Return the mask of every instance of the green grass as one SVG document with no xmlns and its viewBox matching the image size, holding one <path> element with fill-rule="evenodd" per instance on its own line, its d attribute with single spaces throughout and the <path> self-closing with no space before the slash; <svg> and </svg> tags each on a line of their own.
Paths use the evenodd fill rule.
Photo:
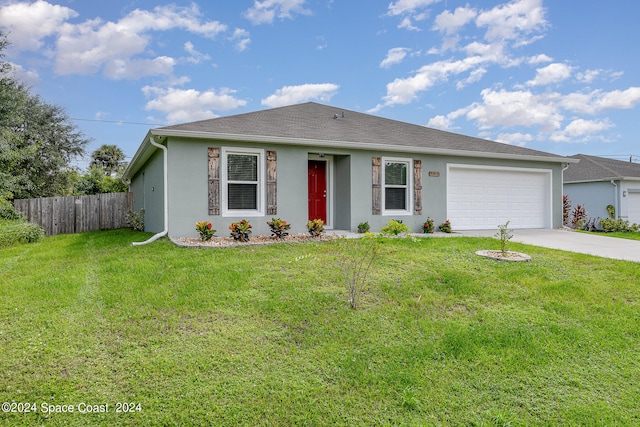
<svg viewBox="0 0 640 427">
<path fill-rule="evenodd" d="M 44 230 L 40 226 L 28 222 L 23 219 L 6 219 L 0 218 L 0 248 L 11 246 L 16 244 L 36 242 L 41 240 L 44 236 Z"/>
<path fill-rule="evenodd" d="M 334 242 L 213 249 L 183 249 L 162 240 L 146 246 L 132 248 L 129 243 L 149 235 L 121 230 L 44 238 L 43 242 L 0 249 L 0 402 L 35 402 L 37 413 L 0 413 L 0 425 L 84 426 L 89 425 L 284 425 L 640 425 L 640 264 L 549 250 L 512 243 L 509 248 L 532 255 L 531 263 L 501 263 L 474 255 L 477 249 L 498 249 L 497 240 L 469 238 L 386 239 L 358 311 L 350 310 L 339 268 L 330 261 Z M 44 403 L 62 405 L 109 405 L 109 412 L 100 414 L 41 413 Z M 140 403 L 141 412 L 116 413 L 116 402 Z"/>
<path fill-rule="evenodd" d="M 632 240 L 640 240 L 640 232 L 606 232 L 608 233 L 602 232 L 589 232 L 583 231 L 581 232 L 592 234 L 604 236 L 609 237 L 620 238 Z"/>
</svg>

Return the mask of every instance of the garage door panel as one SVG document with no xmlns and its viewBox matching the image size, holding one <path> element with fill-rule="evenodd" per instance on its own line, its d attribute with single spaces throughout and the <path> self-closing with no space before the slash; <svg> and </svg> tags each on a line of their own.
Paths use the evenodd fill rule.
<svg viewBox="0 0 640 427">
<path fill-rule="evenodd" d="M 546 171 L 536 171 L 512 168 L 506 169 L 457 167 L 451 166 L 448 172 L 447 206 L 448 216 L 454 229 L 493 229 L 509 220 L 512 228 L 550 228 L 550 173 Z"/>
<path fill-rule="evenodd" d="M 628 219 L 631 224 L 635 223 L 640 224 L 640 192 L 632 192 L 630 190 L 627 196 L 628 198 L 627 204 L 628 202 Z"/>
</svg>

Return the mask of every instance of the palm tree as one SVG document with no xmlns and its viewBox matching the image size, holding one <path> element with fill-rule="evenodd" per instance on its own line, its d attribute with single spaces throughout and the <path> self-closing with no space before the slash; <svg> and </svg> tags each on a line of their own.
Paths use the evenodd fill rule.
<svg viewBox="0 0 640 427">
<path fill-rule="evenodd" d="M 120 148 L 115 145 L 110 145 L 104 144 L 92 153 L 92 157 L 91 166 L 94 166 L 104 170 L 105 174 L 111 176 L 118 171 L 119 167 L 123 162 L 125 158 L 125 154 Z"/>
</svg>

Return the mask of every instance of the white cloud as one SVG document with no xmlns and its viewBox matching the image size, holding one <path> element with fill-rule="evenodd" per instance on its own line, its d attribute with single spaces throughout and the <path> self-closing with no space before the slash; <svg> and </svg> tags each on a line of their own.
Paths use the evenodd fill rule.
<svg viewBox="0 0 640 427">
<path fill-rule="evenodd" d="M 149 32 L 179 29 L 206 37 L 212 38 L 228 29 L 225 25 L 215 21 L 202 20 L 198 7 L 194 4 L 188 7 L 179 7 L 174 5 L 158 6 L 151 11 L 138 9 L 131 12 L 116 22 L 104 22 L 98 18 L 75 24 L 68 22 L 71 18 L 78 17 L 77 13 L 71 9 L 51 4 L 41 0 L 29 4 L 25 2 L 15 3 L 0 8 L 0 25 L 6 26 L 10 30 L 12 43 L 21 49 L 40 49 L 46 37 L 57 37 L 55 51 L 49 53 L 55 57 L 55 71 L 60 74 L 92 74 L 102 71 L 106 77 L 114 79 L 134 79 L 144 76 L 151 75 L 170 74 L 176 61 L 166 56 L 152 54 L 147 48 L 151 40 Z"/>
<path fill-rule="evenodd" d="M 384 104 L 376 108 L 397 104 L 407 104 L 416 99 L 418 93 L 429 89 L 436 84 L 446 79 L 452 75 L 457 75 L 465 72 L 480 65 L 486 60 L 481 57 L 476 56 L 454 61 L 440 61 L 421 67 L 414 76 L 402 79 L 398 78 L 387 84 L 387 95 L 383 98 Z"/>
<path fill-rule="evenodd" d="M 40 77 L 37 71 L 33 70 L 27 70 L 19 64 L 8 62 L 9 68 L 6 73 L 11 77 L 16 78 L 16 79 L 30 87 L 36 86 L 40 81 Z"/>
<path fill-rule="evenodd" d="M 538 139 L 559 142 L 581 142 L 596 138 L 602 139 L 601 133 L 614 126 L 608 118 L 602 118 L 591 120 L 574 116 L 577 114 L 597 114 L 609 109 L 631 109 L 640 103 L 640 87 L 633 87 L 623 91 L 604 92 L 600 90 L 584 93 L 577 92 L 564 95 L 550 91 L 539 95 L 529 90 L 518 90 L 514 91 L 486 89 L 482 91 L 482 101 L 474 103 L 445 115 L 436 116 L 429 122 L 429 126 L 445 129 L 452 128 L 454 120 L 462 116 L 469 120 L 474 121 L 479 128 L 484 131 L 495 128 L 514 129 L 521 127 L 539 129 Z M 497 140 L 513 144 L 523 144 L 535 138 L 531 133 L 511 132 L 504 132 L 497 135 Z M 569 123 L 565 124 L 566 113 L 573 115 Z M 490 138 L 489 134 L 485 132 L 486 137 Z"/>
<path fill-rule="evenodd" d="M 0 27 L 6 28 L 6 32 L 10 34 L 11 47 L 18 50 L 36 50 L 41 47 L 45 38 L 52 35 L 56 34 L 60 26 L 66 21 L 71 18 L 77 17 L 78 13 L 69 8 L 57 5 L 54 5 L 42 0 L 31 3 L 21 2 L 13 3 L 0 7 Z"/>
<path fill-rule="evenodd" d="M 560 82 L 568 79 L 574 69 L 566 64 L 558 63 L 554 63 L 536 70 L 536 77 L 526 83 L 529 86 L 536 86 L 547 85 Z"/>
<path fill-rule="evenodd" d="M 421 21 L 427 18 L 428 14 L 425 12 L 426 8 L 432 4 L 439 2 L 441 0 L 399 0 L 389 4 L 387 15 L 390 16 L 401 16 L 403 17 L 398 27 L 409 30 L 418 31 L 421 30 L 413 24 L 413 21 Z"/>
<path fill-rule="evenodd" d="M 268 23 L 272 23 L 276 17 L 280 19 L 291 18 L 293 13 L 305 15 L 311 14 L 311 11 L 303 7 L 306 0 L 262 0 L 264 1 L 255 0 L 253 6 L 246 10 L 244 16 L 255 25 Z"/>
<path fill-rule="evenodd" d="M 640 87 L 632 87 L 622 91 L 616 90 L 609 92 L 604 92 L 601 90 L 597 90 L 587 93 L 578 92 L 567 95 L 560 100 L 562 108 L 576 113 L 587 114 L 597 114 L 605 110 L 614 109 L 629 109 L 633 108 L 640 103 Z"/>
<path fill-rule="evenodd" d="M 399 48 L 393 48 L 388 51 L 386 56 L 384 60 L 380 64 L 380 68 L 388 68 L 393 65 L 400 63 L 407 55 L 410 51 L 410 49 L 398 47 Z"/>
<path fill-rule="evenodd" d="M 438 115 L 428 120 L 427 127 L 444 130 L 447 130 L 451 128 L 453 121 L 448 116 Z"/>
<path fill-rule="evenodd" d="M 432 4 L 439 2 L 441 0 L 398 0 L 398 1 L 390 3 L 388 7 L 388 15 L 393 16 L 408 14 L 413 14 L 418 10 L 423 9 L 427 7 Z"/>
<path fill-rule="evenodd" d="M 481 93 L 483 101 L 472 106 L 466 115 L 468 119 L 476 121 L 480 129 L 487 129 L 497 126 L 511 127 L 520 126 L 528 127 L 539 126 L 545 131 L 550 131 L 560 128 L 564 118 L 557 107 L 558 94 L 551 94 L 537 95 L 529 91 L 513 91 L 485 89 Z"/>
<path fill-rule="evenodd" d="M 476 10 L 468 7 L 457 7 L 453 13 L 449 11 L 445 11 L 435 18 L 435 22 L 434 29 L 449 35 L 456 33 L 462 27 L 474 19 L 477 15 Z"/>
<path fill-rule="evenodd" d="M 485 74 L 487 73 L 487 69 L 483 68 L 479 68 L 474 70 L 470 73 L 468 78 L 461 80 L 456 83 L 456 87 L 458 90 L 462 89 L 468 85 L 480 81 Z"/>
<path fill-rule="evenodd" d="M 576 74 L 576 78 L 579 82 L 586 83 L 592 83 L 596 78 L 602 74 L 602 70 L 588 70 L 584 72 L 580 72 Z"/>
<path fill-rule="evenodd" d="M 285 86 L 261 101 L 261 104 L 272 108 L 304 102 L 311 100 L 318 100 L 324 102 L 328 102 L 335 94 L 339 88 L 338 84 L 324 83 L 322 84 L 306 84 L 295 86 Z"/>
<path fill-rule="evenodd" d="M 170 5 L 157 7 L 152 11 L 134 10 L 119 21 L 103 23 L 99 20 L 90 20 L 77 25 L 66 24 L 61 28 L 57 46 L 56 71 L 61 74 L 92 74 L 102 70 L 106 77 L 114 79 L 135 79 L 143 76 L 152 75 L 170 74 L 175 64 L 174 59 L 164 56 L 153 58 L 139 58 L 139 56 L 145 54 L 150 40 L 146 33 L 160 30 L 181 29 L 208 37 L 212 37 L 226 30 L 226 26 L 216 21 L 200 21 L 200 11 L 195 4 L 188 8 L 183 8 Z"/>
<path fill-rule="evenodd" d="M 563 130 L 555 132 L 550 136 L 550 139 L 555 142 L 579 142 L 590 139 L 591 136 L 613 127 L 613 124 L 607 119 L 594 121 L 582 119 L 575 119 L 566 126 Z"/>
<path fill-rule="evenodd" d="M 554 59 L 545 54 L 539 54 L 539 55 L 531 57 L 527 60 L 530 65 L 536 65 L 541 63 L 545 63 L 552 62 L 553 60 Z"/>
<path fill-rule="evenodd" d="M 196 50 L 192 42 L 188 41 L 184 44 L 185 51 L 191 55 L 186 60 L 191 63 L 198 64 L 204 61 L 211 59 L 211 58 L 208 54 L 204 54 Z"/>
<path fill-rule="evenodd" d="M 246 105 L 247 101 L 234 97 L 235 91 L 228 88 L 222 88 L 219 90 L 212 89 L 202 92 L 192 89 L 163 88 L 150 86 L 145 86 L 142 90 L 145 96 L 152 99 L 145 104 L 145 109 L 149 111 L 153 110 L 163 112 L 166 116 L 166 120 L 170 123 L 187 122 L 206 119 L 216 117 L 215 111 L 222 111 L 231 110 Z"/>
<path fill-rule="evenodd" d="M 517 44 L 527 44 L 527 37 L 532 33 L 543 30 L 548 25 L 545 16 L 545 10 L 542 6 L 542 0 L 515 0 L 506 4 L 497 6 L 490 10 L 481 12 L 476 19 L 476 24 L 480 27 L 487 27 L 487 31 L 484 38 L 489 42 L 509 40 L 517 40 Z"/>
<path fill-rule="evenodd" d="M 230 40 L 236 42 L 235 46 L 237 50 L 241 52 L 247 49 L 250 42 L 251 42 L 250 33 L 245 30 L 240 28 L 236 28 L 233 34 L 230 38 Z"/>
<path fill-rule="evenodd" d="M 527 133 L 525 134 L 518 132 L 514 133 L 502 133 L 497 136 L 496 141 L 502 143 L 524 147 L 526 143 L 531 141 L 535 138 L 531 134 Z"/>
</svg>

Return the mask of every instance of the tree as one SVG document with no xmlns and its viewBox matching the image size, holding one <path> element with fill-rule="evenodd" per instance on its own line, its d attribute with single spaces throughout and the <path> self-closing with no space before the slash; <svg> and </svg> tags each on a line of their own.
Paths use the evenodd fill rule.
<svg viewBox="0 0 640 427">
<path fill-rule="evenodd" d="M 123 182 L 122 179 L 105 174 L 104 170 L 98 167 L 92 165 L 85 174 L 76 177 L 73 193 L 75 195 L 90 195 L 103 193 L 128 192 L 128 185 Z"/>
<path fill-rule="evenodd" d="M 106 175 L 112 176 L 119 173 L 122 168 L 123 162 L 125 158 L 125 154 L 120 148 L 115 145 L 110 145 L 104 144 L 93 152 L 91 156 L 92 158 L 91 165 L 103 170 Z"/>
<path fill-rule="evenodd" d="M 4 55 L 3 51 L 8 43 L 6 36 L 0 30 L 0 193 L 9 198 L 20 198 L 43 197 L 64 194 L 68 188 L 72 168 L 70 164 L 73 159 L 84 154 L 89 139 L 81 133 L 71 121 L 61 107 L 44 102 L 39 96 L 33 95 L 26 86 L 10 75 L 10 64 L 3 61 Z"/>
</svg>

